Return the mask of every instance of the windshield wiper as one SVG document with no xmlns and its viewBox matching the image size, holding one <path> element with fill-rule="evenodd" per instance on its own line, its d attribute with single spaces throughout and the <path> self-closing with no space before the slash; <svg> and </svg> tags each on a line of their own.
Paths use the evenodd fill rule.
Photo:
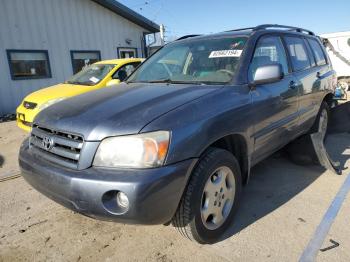
<svg viewBox="0 0 350 262">
<path fill-rule="evenodd" d="M 173 80 L 169 78 L 166 79 L 152 80 L 146 82 L 151 83 L 160 83 L 177 84 L 196 84 L 201 85 L 206 83 L 198 81 L 193 81 L 177 80 Z"/>
<path fill-rule="evenodd" d="M 161 79 L 155 80 L 146 81 L 149 83 L 172 83 L 173 81 L 169 78 L 165 79 Z"/>
<path fill-rule="evenodd" d="M 82 82 L 76 81 L 68 81 L 65 83 L 76 85 L 85 85 L 90 86 L 95 85 L 95 84 L 89 81 Z"/>
<path fill-rule="evenodd" d="M 71 84 L 80 84 L 80 82 L 74 81 L 66 81 L 66 83 Z"/>
</svg>

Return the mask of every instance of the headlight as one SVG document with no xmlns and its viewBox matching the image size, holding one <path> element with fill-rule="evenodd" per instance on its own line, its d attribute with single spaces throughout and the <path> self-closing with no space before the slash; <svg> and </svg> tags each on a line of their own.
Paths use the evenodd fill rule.
<svg viewBox="0 0 350 262">
<path fill-rule="evenodd" d="M 52 105 L 65 99 L 67 98 L 62 97 L 64 98 L 60 98 L 54 99 L 49 100 L 38 107 L 38 108 L 40 111 Z"/>
<path fill-rule="evenodd" d="M 157 167 L 163 165 L 167 154 L 170 137 L 170 133 L 167 131 L 158 131 L 135 135 L 124 136 L 107 138 L 102 141 L 99 146 L 95 156 L 93 165 L 103 167 L 121 167 L 144 168 Z"/>
</svg>

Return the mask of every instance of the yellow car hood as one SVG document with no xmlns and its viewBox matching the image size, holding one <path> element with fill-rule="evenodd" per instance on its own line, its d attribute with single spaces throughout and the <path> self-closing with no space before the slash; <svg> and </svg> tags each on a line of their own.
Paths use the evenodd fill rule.
<svg viewBox="0 0 350 262">
<path fill-rule="evenodd" d="M 70 97 L 85 93 L 93 90 L 96 88 L 93 86 L 75 85 L 71 84 L 56 84 L 58 85 L 51 86 L 37 91 L 32 93 L 23 100 L 36 103 L 40 105 L 50 100 L 65 97 Z"/>
</svg>

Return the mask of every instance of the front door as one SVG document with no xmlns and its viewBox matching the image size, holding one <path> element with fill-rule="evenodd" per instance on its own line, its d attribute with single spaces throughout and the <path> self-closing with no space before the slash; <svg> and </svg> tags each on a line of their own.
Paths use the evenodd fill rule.
<svg viewBox="0 0 350 262">
<path fill-rule="evenodd" d="M 255 72 L 258 67 L 266 65 L 280 63 L 283 69 L 284 77 L 279 81 L 274 83 L 258 85 L 251 93 L 252 97 L 253 109 L 255 117 L 254 131 L 254 135 L 255 148 L 253 158 L 253 162 L 258 161 L 287 143 L 294 134 L 298 123 L 298 90 L 295 84 L 295 79 L 289 68 L 286 53 L 280 36 L 270 35 L 272 36 L 264 36 L 258 40 L 254 54 L 249 70 L 249 78 L 252 79 Z"/>
</svg>

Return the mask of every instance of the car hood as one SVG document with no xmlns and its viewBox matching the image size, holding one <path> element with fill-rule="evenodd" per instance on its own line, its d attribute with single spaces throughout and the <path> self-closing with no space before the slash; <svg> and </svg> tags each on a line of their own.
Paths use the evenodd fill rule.
<svg viewBox="0 0 350 262">
<path fill-rule="evenodd" d="M 51 86 L 37 91 L 32 93 L 23 100 L 36 103 L 39 105 L 43 104 L 50 100 L 55 99 L 67 97 L 71 97 L 77 95 L 88 92 L 94 89 L 93 86 L 76 85 L 70 84 L 56 84 L 58 85 Z"/>
<path fill-rule="evenodd" d="M 58 131 L 65 131 L 83 135 L 85 140 L 90 141 L 99 141 L 106 137 L 138 133 L 142 128 L 153 120 L 175 108 L 221 88 L 217 86 L 193 85 L 163 84 L 122 84 L 117 87 L 103 89 L 91 92 L 64 100 L 51 106 L 39 113 L 33 122 L 42 126 L 54 129 Z"/>
</svg>

